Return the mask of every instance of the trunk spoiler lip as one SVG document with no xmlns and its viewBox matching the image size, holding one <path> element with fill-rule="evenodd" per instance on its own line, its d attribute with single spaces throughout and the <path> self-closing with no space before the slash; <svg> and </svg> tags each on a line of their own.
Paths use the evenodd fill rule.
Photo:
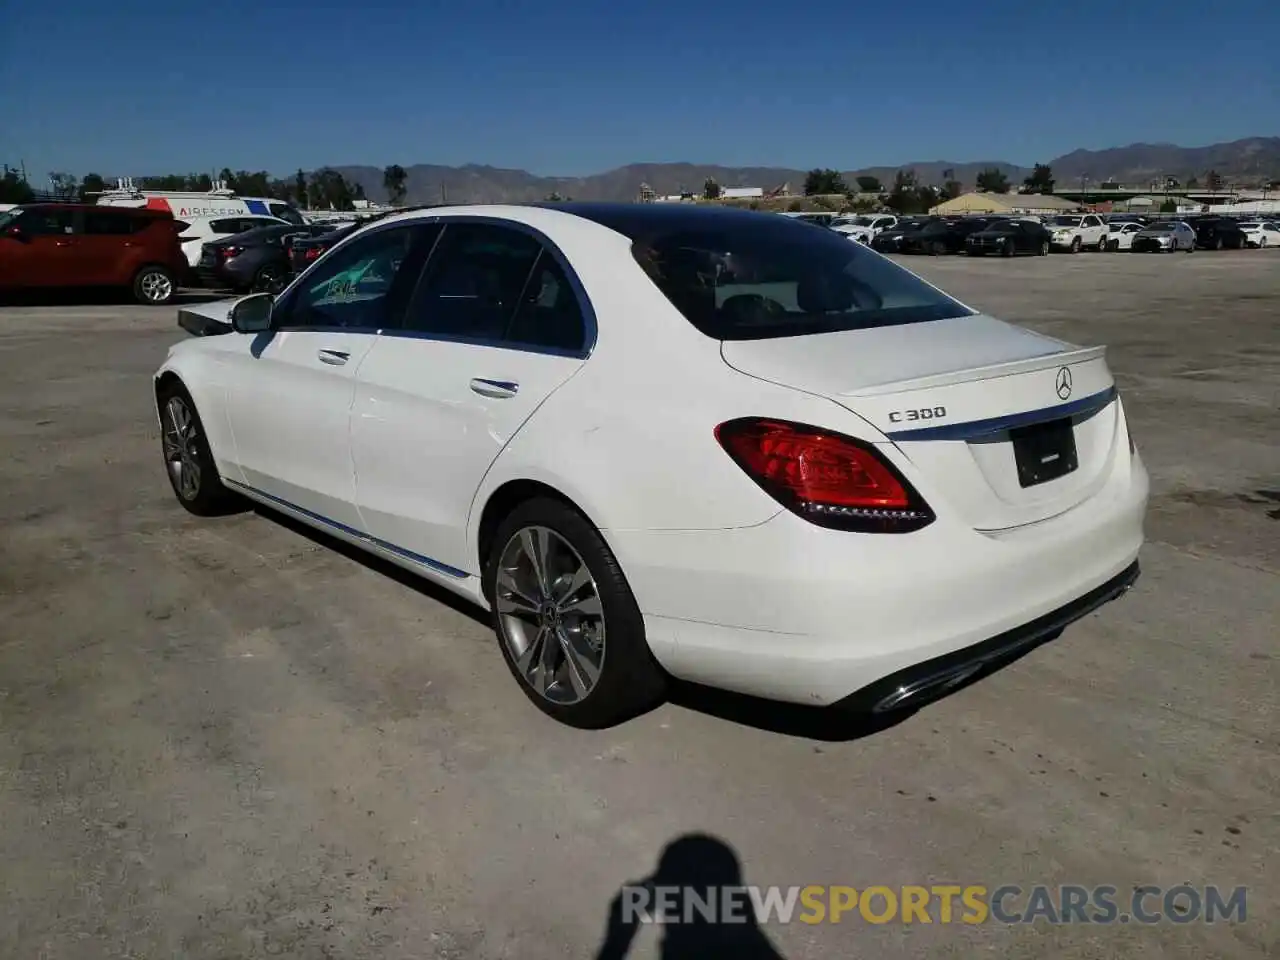
<svg viewBox="0 0 1280 960">
<path fill-rule="evenodd" d="M 944 386 L 976 380 L 988 380 L 1017 375 L 1054 366 L 1068 366 L 1091 361 L 1104 357 L 1106 352 L 1105 345 L 1054 351 L 1028 357 L 981 366 L 933 374 L 906 380 L 894 380 L 859 388 L 839 395 L 839 399 L 865 398 Z"/>
<path fill-rule="evenodd" d="M 892 441 L 959 440 L 969 441 L 986 437 L 1020 427 L 1070 416 L 1086 418 L 1097 413 L 1112 403 L 1118 397 L 1118 390 L 1114 384 L 1108 388 L 1075 401 L 1038 409 L 981 420 L 898 431 L 886 432 L 885 436 Z"/>
</svg>

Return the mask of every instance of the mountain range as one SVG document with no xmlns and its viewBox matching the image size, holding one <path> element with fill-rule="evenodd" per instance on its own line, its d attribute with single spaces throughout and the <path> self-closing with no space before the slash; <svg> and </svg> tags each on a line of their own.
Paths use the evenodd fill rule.
<svg viewBox="0 0 1280 960">
<path fill-rule="evenodd" d="M 807 171 L 777 167 L 732 167 L 682 162 L 677 163 L 635 163 L 597 174 L 579 177 L 539 176 L 524 170 L 470 164 L 457 167 L 420 164 L 406 167 L 408 203 L 530 201 L 543 199 L 554 193 L 577 200 L 633 200 L 645 183 L 659 195 L 701 191 L 708 177 L 725 187 L 746 186 L 769 189 L 787 183 L 796 194 L 801 191 Z M 1140 143 L 1096 151 L 1079 149 L 1049 160 L 1056 181 L 1064 187 L 1086 177 L 1093 184 L 1108 180 L 1137 185 L 1168 176 L 1203 179 L 1213 169 L 1227 180 L 1248 184 L 1280 178 L 1280 137 L 1255 137 L 1200 147 Z M 874 176 L 888 187 L 898 170 L 914 170 L 921 183 L 942 183 L 946 170 L 968 189 L 981 170 L 998 167 L 1016 186 L 1031 170 L 1004 161 L 962 162 L 935 160 L 891 166 L 876 166 L 842 172 L 846 183 L 853 187 L 858 175 Z M 372 200 L 386 201 L 382 169 L 371 166 L 332 166 L 349 180 L 360 184 Z"/>
</svg>

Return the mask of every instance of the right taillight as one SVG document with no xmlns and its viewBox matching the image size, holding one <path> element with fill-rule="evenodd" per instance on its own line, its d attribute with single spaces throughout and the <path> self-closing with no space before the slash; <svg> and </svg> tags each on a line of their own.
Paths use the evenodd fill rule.
<svg viewBox="0 0 1280 960">
<path fill-rule="evenodd" d="M 304 260 L 309 261 L 317 259 L 323 251 L 323 248 L 317 247 L 309 247 L 304 252 Z"/>
<path fill-rule="evenodd" d="M 743 418 L 720 424 L 715 431 L 716 439 L 740 468 L 780 504 L 807 520 L 821 526 L 853 531 L 896 533 L 918 530 L 936 519 L 934 513 L 900 473 L 870 445 L 841 434 L 791 422 L 757 418 Z"/>
</svg>

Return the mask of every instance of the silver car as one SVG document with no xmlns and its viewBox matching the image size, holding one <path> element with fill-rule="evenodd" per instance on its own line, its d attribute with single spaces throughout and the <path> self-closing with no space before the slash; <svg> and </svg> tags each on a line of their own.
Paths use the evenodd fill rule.
<svg viewBox="0 0 1280 960">
<path fill-rule="evenodd" d="M 1175 252 L 1181 249 L 1190 254 L 1196 250 L 1196 235 L 1193 229 L 1182 221 L 1165 221 L 1148 225 L 1134 236 L 1131 249 L 1135 252 Z"/>
</svg>

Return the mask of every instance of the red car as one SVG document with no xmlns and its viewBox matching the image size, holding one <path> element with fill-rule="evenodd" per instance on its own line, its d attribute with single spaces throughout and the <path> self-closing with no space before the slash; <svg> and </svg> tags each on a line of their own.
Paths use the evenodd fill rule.
<svg viewBox="0 0 1280 960">
<path fill-rule="evenodd" d="M 180 245 L 175 221 L 170 211 L 60 203 L 37 203 L 19 206 L 0 214 L 0 290 L 69 287 L 117 287 L 130 289 L 137 300 L 146 304 L 170 303 L 188 267 Z"/>
</svg>

